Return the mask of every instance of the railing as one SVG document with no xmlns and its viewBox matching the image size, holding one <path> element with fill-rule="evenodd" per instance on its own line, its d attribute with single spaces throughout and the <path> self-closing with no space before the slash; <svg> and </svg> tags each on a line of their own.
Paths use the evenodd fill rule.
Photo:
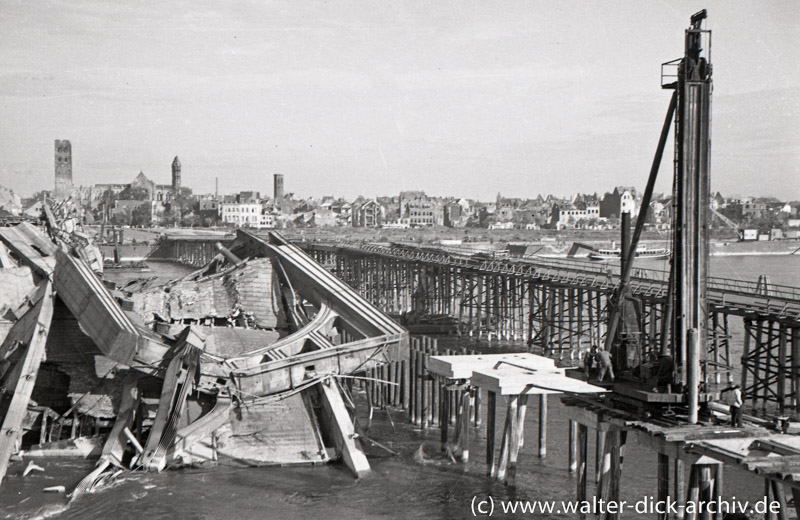
<svg viewBox="0 0 800 520">
<path fill-rule="evenodd" d="M 351 251 L 357 254 L 373 254 L 410 261 L 454 266 L 481 272 L 536 278 L 545 281 L 574 284 L 608 290 L 612 290 L 618 285 L 620 277 L 617 270 L 608 265 L 578 260 L 544 259 L 498 257 L 485 253 L 469 254 L 430 247 L 420 247 L 402 244 L 389 246 L 372 243 L 357 243 L 345 241 L 318 241 L 309 243 L 310 247 L 318 246 Z M 729 296 L 742 296 L 752 300 L 753 310 L 764 309 L 788 315 L 800 314 L 800 287 L 715 277 L 708 277 L 708 290 L 713 303 L 725 305 Z M 635 294 L 661 297 L 666 293 L 668 273 L 662 270 L 642 269 L 647 276 L 633 276 L 632 285 Z"/>
</svg>

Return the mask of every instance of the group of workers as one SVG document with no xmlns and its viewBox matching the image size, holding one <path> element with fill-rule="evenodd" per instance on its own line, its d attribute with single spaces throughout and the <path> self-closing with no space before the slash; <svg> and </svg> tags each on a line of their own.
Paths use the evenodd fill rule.
<svg viewBox="0 0 800 520">
<path fill-rule="evenodd" d="M 592 369 L 597 369 L 597 382 L 603 382 L 607 373 L 612 383 L 615 379 L 611 352 L 594 346 L 585 354 L 583 367 L 587 380 L 591 380 Z M 729 379 L 729 386 L 720 392 L 728 395 L 726 400 L 730 410 L 731 426 L 736 427 L 742 427 L 742 414 L 741 409 L 743 402 L 741 386 Z M 653 367 L 659 369 L 655 379 L 660 383 L 664 380 L 671 380 L 674 369 L 674 364 L 670 356 L 661 356 Z"/>
<path fill-rule="evenodd" d="M 586 355 L 584 359 L 584 371 L 587 379 L 590 379 L 592 369 L 596 368 L 598 371 L 598 382 L 603 382 L 607 373 L 610 377 L 612 383 L 615 379 L 612 363 L 612 356 L 610 352 L 606 350 L 597 348 L 597 346 L 593 346 L 591 350 Z"/>
</svg>

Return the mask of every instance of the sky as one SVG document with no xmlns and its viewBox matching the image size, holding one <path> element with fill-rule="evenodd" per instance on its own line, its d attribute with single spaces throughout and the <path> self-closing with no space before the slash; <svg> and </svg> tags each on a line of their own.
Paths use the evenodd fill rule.
<svg viewBox="0 0 800 520">
<path fill-rule="evenodd" d="M 158 183 L 168 184 L 173 156 L 181 157 L 184 184 L 198 193 L 213 192 L 218 177 L 220 194 L 253 189 L 271 195 L 273 173 L 283 173 L 287 190 L 300 197 L 393 195 L 404 189 L 492 201 L 498 192 L 509 197 L 605 192 L 620 184 L 644 188 L 671 92 L 660 88 L 660 64 L 682 56 L 684 31 L 693 12 L 708 8 L 714 83 L 712 127 L 712 189 L 727 195 L 775 196 L 783 200 L 800 199 L 800 1 L 782 1 L 505 1 L 295 1 L 187 2 L 0 0 L 0 184 L 25 195 L 54 186 L 54 139 L 72 141 L 74 184 L 128 183 L 141 171 Z M 656 189 L 670 191 L 672 148 L 670 140 Z"/>
</svg>

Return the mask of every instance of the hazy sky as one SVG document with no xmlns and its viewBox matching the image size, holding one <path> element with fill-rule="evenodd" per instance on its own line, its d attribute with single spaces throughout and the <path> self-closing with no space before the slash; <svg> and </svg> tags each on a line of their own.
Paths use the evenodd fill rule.
<svg viewBox="0 0 800 520">
<path fill-rule="evenodd" d="M 129 182 L 141 170 L 156 182 L 169 183 L 172 157 L 181 156 L 184 183 L 198 192 L 212 192 L 217 175 L 222 194 L 250 188 L 271 193 L 272 173 L 284 173 L 287 190 L 300 196 L 396 194 L 405 188 L 491 200 L 498 191 L 508 196 L 606 191 L 619 184 L 644 186 L 671 92 L 660 90 L 660 64 L 683 55 L 683 33 L 691 14 L 706 6 L 713 35 L 714 93 L 712 139 L 712 188 L 727 194 L 772 195 L 800 200 L 800 1 L 725 1 L 601 2 L 541 1 L 342 1 L 164 2 L 0 0 L 0 183 L 25 195 L 54 186 L 53 140 L 72 140 L 74 183 Z M 665 156 L 659 189 L 670 190 L 672 146 Z"/>
</svg>

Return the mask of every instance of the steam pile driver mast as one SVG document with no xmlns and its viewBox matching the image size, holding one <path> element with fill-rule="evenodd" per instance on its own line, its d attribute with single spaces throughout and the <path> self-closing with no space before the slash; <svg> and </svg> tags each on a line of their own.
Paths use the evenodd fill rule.
<svg viewBox="0 0 800 520">
<path fill-rule="evenodd" d="M 674 232 L 672 277 L 675 289 L 673 320 L 673 340 L 676 358 L 680 364 L 680 384 L 698 384 L 690 379 L 693 365 L 699 365 L 699 356 L 705 354 L 707 349 L 707 308 L 706 285 L 708 270 L 708 241 L 710 174 L 710 141 L 711 95 L 710 32 L 701 29 L 702 20 L 706 17 L 706 12 L 702 11 L 691 18 L 692 25 L 686 32 L 686 53 L 678 68 L 678 81 L 674 87 L 679 95 L 676 118 L 675 160 Z M 689 345 L 689 330 L 697 330 L 697 345 Z M 705 38 L 709 47 L 704 54 L 702 43 Z"/>
<path fill-rule="evenodd" d="M 672 120 L 675 119 L 675 170 L 673 202 L 673 235 L 671 272 L 660 352 L 651 353 L 673 358 L 675 369 L 671 385 L 687 392 L 690 422 L 696 422 L 700 376 L 700 363 L 707 350 L 707 313 L 706 282 L 708 270 L 708 230 L 709 220 L 711 96 L 712 88 L 710 54 L 710 31 L 701 28 L 707 12 L 703 10 L 692 16 L 690 26 L 685 33 L 685 53 L 683 58 L 662 65 L 662 88 L 674 90 L 664 123 L 630 244 L 622 261 L 621 283 L 610 316 L 605 348 L 623 354 L 615 356 L 618 364 L 628 357 L 621 344 L 620 324 L 629 298 L 630 281 L 635 253 L 645 222 Z M 647 354 L 638 346 L 637 358 L 642 364 Z M 678 73 L 669 75 L 664 72 L 676 69 Z"/>
</svg>

